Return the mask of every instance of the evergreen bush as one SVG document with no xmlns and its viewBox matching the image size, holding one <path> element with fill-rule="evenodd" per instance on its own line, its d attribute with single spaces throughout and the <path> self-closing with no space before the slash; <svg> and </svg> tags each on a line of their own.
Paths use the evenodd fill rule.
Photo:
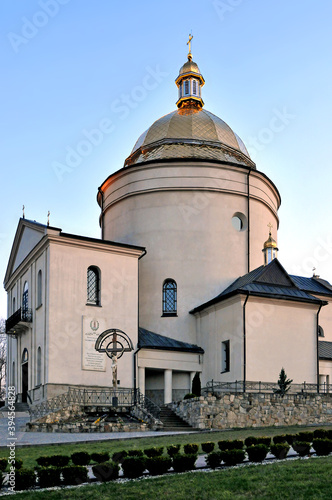
<svg viewBox="0 0 332 500">
<path fill-rule="evenodd" d="M 160 475 L 165 474 L 172 465 L 172 460 L 170 457 L 156 456 L 155 457 L 147 458 L 145 464 L 146 468 L 152 476 L 153 475 Z"/>
<path fill-rule="evenodd" d="M 14 489 L 17 491 L 24 490 L 26 490 L 35 486 L 36 482 L 36 476 L 34 470 L 29 469 L 25 468 L 22 468 L 15 471 L 15 485 Z"/>
<path fill-rule="evenodd" d="M 15 468 L 16 470 L 21 469 L 23 465 L 23 460 L 21 459 L 17 459 L 16 457 L 15 462 Z"/>
<path fill-rule="evenodd" d="M 108 452 L 100 452 L 98 453 L 96 452 L 91 454 L 91 460 L 97 463 L 104 463 L 108 461 L 110 457 Z"/>
<path fill-rule="evenodd" d="M 271 445 L 271 453 L 278 459 L 282 459 L 286 458 L 290 448 L 290 446 L 289 444 L 284 442 L 282 442 L 275 444 Z"/>
<path fill-rule="evenodd" d="M 195 463 L 197 459 L 197 454 L 177 454 L 173 456 L 172 466 L 173 465 L 174 472 L 183 472 L 195 469 Z"/>
<path fill-rule="evenodd" d="M 314 436 L 314 435 L 313 431 L 301 431 L 303 432 L 299 432 L 296 436 L 296 441 L 301 441 L 305 442 L 312 443 Z"/>
<path fill-rule="evenodd" d="M 170 457 L 172 457 L 177 454 L 179 453 L 181 446 L 180 444 L 176 445 L 171 445 L 167 447 L 167 452 Z"/>
<path fill-rule="evenodd" d="M 73 466 L 66 466 L 61 468 L 61 470 L 63 477 L 63 483 L 66 485 L 76 485 L 84 483 L 88 481 L 88 472 L 86 467 L 84 466 L 75 465 Z"/>
<path fill-rule="evenodd" d="M 263 443 L 258 443 L 260 444 L 253 445 L 247 448 L 247 453 L 250 461 L 253 462 L 261 462 L 265 459 L 267 454 L 269 450 L 269 446 Z"/>
<path fill-rule="evenodd" d="M 202 451 L 206 453 L 209 453 L 213 452 L 215 445 L 215 443 L 213 442 L 206 442 L 201 444 Z"/>
<path fill-rule="evenodd" d="M 135 450 L 128 450 L 127 455 L 129 457 L 143 457 L 144 454 L 142 450 L 138 450 L 134 449 Z"/>
<path fill-rule="evenodd" d="M 287 379 L 287 376 L 285 371 L 283 367 L 280 372 L 278 382 L 277 382 L 279 387 L 278 389 L 274 389 L 274 393 L 277 394 L 281 395 L 282 398 L 286 393 L 287 393 L 290 388 L 291 384 L 294 381 L 291 379 Z"/>
<path fill-rule="evenodd" d="M 74 465 L 81 465 L 81 466 L 90 464 L 89 463 L 91 458 L 89 453 L 84 451 L 82 452 L 76 452 L 71 455 L 71 459 Z"/>
<path fill-rule="evenodd" d="M 218 445 L 220 450 L 222 451 L 227 450 L 231 450 L 235 449 L 242 450 L 244 445 L 243 441 L 241 440 L 221 440 L 223 441 L 218 441 Z"/>
<path fill-rule="evenodd" d="M 189 444 L 185 444 L 183 449 L 185 454 L 197 454 L 199 447 L 197 444 L 191 443 L 187 443 Z"/>
<path fill-rule="evenodd" d="M 295 441 L 296 435 L 294 434 L 286 434 L 285 437 L 286 435 L 286 440 L 289 445 L 292 446 L 293 442 Z"/>
<path fill-rule="evenodd" d="M 49 464 L 50 466 L 59 467 L 63 467 L 67 466 L 70 460 L 70 458 L 69 456 L 61 455 L 54 455 L 49 457 Z"/>
<path fill-rule="evenodd" d="M 49 466 L 47 467 L 41 467 L 36 470 L 37 472 L 38 480 L 38 484 L 41 488 L 45 488 L 49 487 L 58 486 L 61 484 L 60 474 L 62 469 L 58 468 Z"/>
<path fill-rule="evenodd" d="M 8 462 L 7 458 L 3 458 L 5 457 L 1 458 L 0 459 L 0 471 L 4 472 L 6 469 Z"/>
<path fill-rule="evenodd" d="M 112 460 L 117 463 L 122 463 L 123 461 L 127 456 L 128 455 L 126 450 L 123 450 L 119 452 L 115 452 L 112 456 Z"/>
<path fill-rule="evenodd" d="M 212 452 L 207 455 L 206 460 L 208 467 L 213 469 L 220 466 L 221 464 L 221 452 L 219 451 L 215 452 Z"/>
<path fill-rule="evenodd" d="M 313 444 L 312 445 L 317 455 L 321 456 L 325 456 L 330 454 L 332 451 L 332 440 L 325 438 L 317 438 L 313 440 Z"/>
<path fill-rule="evenodd" d="M 253 436 L 248 436 L 244 441 L 245 446 L 248 447 L 254 445 L 258 444 L 257 443 L 257 437 Z"/>
<path fill-rule="evenodd" d="M 136 478 L 141 477 L 146 467 L 145 466 L 145 460 L 147 460 L 142 457 L 138 456 L 128 456 L 123 460 L 122 465 L 123 472 L 125 477 L 130 478 Z"/>
<path fill-rule="evenodd" d="M 196 398 L 196 395 L 192 393 L 187 393 L 183 398 L 184 400 Z"/>
<path fill-rule="evenodd" d="M 229 449 L 225 450 L 221 450 L 221 458 L 224 463 L 228 466 L 232 466 L 240 463 L 243 462 L 244 458 L 245 458 L 245 454 L 244 450 L 240 449 Z"/>
<path fill-rule="evenodd" d="M 102 463 L 95 465 L 92 466 L 92 470 L 94 475 L 98 481 L 103 482 L 105 482 L 117 479 L 119 475 L 119 471 L 120 469 L 119 464 L 115 462 L 110 461 L 108 462 Z"/>
<path fill-rule="evenodd" d="M 311 443 L 303 441 L 299 441 L 297 440 L 293 442 L 292 446 L 295 452 L 296 451 L 302 458 L 310 453 L 311 446 Z"/>
<path fill-rule="evenodd" d="M 201 395 L 201 384 L 199 372 L 196 372 L 193 378 L 192 383 L 192 392 L 195 396 L 200 397 Z"/>
<path fill-rule="evenodd" d="M 264 444 L 269 447 L 271 443 L 271 437 L 263 436 L 259 437 L 257 437 L 257 443 L 256 441 L 257 446 L 259 444 Z"/>
<path fill-rule="evenodd" d="M 287 443 L 287 437 L 284 433 L 283 435 L 277 435 L 273 437 L 273 442 L 275 445 L 278 444 L 283 443 Z"/>
<path fill-rule="evenodd" d="M 322 439 L 326 438 L 329 439 L 328 430 L 324 429 L 315 429 L 313 435 L 314 433 L 314 438 L 322 438 Z"/>
<path fill-rule="evenodd" d="M 154 448 L 149 448 L 144 450 L 144 454 L 148 457 L 150 458 L 159 457 L 163 454 L 164 448 L 162 447 L 152 447 Z"/>
<path fill-rule="evenodd" d="M 41 456 L 36 459 L 37 464 L 41 467 L 46 467 L 51 465 L 50 462 L 50 458 L 52 457 L 46 456 Z"/>
</svg>

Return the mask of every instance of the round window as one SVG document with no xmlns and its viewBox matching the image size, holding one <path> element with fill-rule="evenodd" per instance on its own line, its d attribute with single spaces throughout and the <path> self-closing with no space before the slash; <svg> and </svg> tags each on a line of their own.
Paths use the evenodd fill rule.
<svg viewBox="0 0 332 500">
<path fill-rule="evenodd" d="M 242 231 L 246 230 L 247 226 L 247 220 L 244 214 L 238 212 L 234 214 L 231 220 L 233 228 L 237 231 Z"/>
</svg>

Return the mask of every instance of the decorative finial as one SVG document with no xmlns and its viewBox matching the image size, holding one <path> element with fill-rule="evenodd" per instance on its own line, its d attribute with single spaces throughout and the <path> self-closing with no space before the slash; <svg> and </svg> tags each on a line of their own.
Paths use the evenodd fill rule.
<svg viewBox="0 0 332 500">
<path fill-rule="evenodd" d="M 23 219 L 25 219 L 25 208 L 24 204 L 22 208 L 23 214 Z"/>
<path fill-rule="evenodd" d="M 49 221 L 50 215 L 50 211 L 48 211 L 47 218 L 47 226 L 49 226 L 50 222 Z"/>
<path fill-rule="evenodd" d="M 313 276 L 311 277 L 315 278 L 319 278 L 320 276 L 315 273 L 316 269 L 317 268 L 313 267 Z"/>
<path fill-rule="evenodd" d="M 269 227 L 269 236 L 271 236 L 271 230 L 273 226 L 269 221 L 269 224 L 266 225 Z"/>
<path fill-rule="evenodd" d="M 190 61 L 192 60 L 191 47 L 191 41 L 193 38 L 193 36 L 190 32 L 189 37 L 189 41 L 187 43 L 188 47 L 189 45 L 188 60 Z"/>
</svg>

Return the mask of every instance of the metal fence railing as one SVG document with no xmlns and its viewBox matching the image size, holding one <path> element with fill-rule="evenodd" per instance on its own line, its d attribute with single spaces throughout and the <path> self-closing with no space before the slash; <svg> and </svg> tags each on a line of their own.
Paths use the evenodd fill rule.
<svg viewBox="0 0 332 500">
<path fill-rule="evenodd" d="M 201 391 L 204 393 L 228 393 L 226 392 L 235 393 L 242 392 L 265 393 L 277 394 L 280 388 L 277 383 L 258 381 L 246 381 L 222 382 L 212 380 L 207 382 L 206 387 Z M 291 384 L 286 394 L 332 394 L 332 384 L 322 383 L 324 384 L 316 384 L 303 382 L 302 384 Z"/>
</svg>

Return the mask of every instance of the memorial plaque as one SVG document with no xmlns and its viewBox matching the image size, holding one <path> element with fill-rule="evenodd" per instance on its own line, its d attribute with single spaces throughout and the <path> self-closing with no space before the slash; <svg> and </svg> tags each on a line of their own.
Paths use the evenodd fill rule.
<svg viewBox="0 0 332 500">
<path fill-rule="evenodd" d="M 101 371 L 106 371 L 106 356 L 102 353 L 95 350 L 95 344 L 97 339 L 100 334 L 105 328 L 106 324 L 106 320 L 103 318 L 99 318 L 87 316 L 83 316 L 82 327 L 82 370 Z"/>
</svg>

